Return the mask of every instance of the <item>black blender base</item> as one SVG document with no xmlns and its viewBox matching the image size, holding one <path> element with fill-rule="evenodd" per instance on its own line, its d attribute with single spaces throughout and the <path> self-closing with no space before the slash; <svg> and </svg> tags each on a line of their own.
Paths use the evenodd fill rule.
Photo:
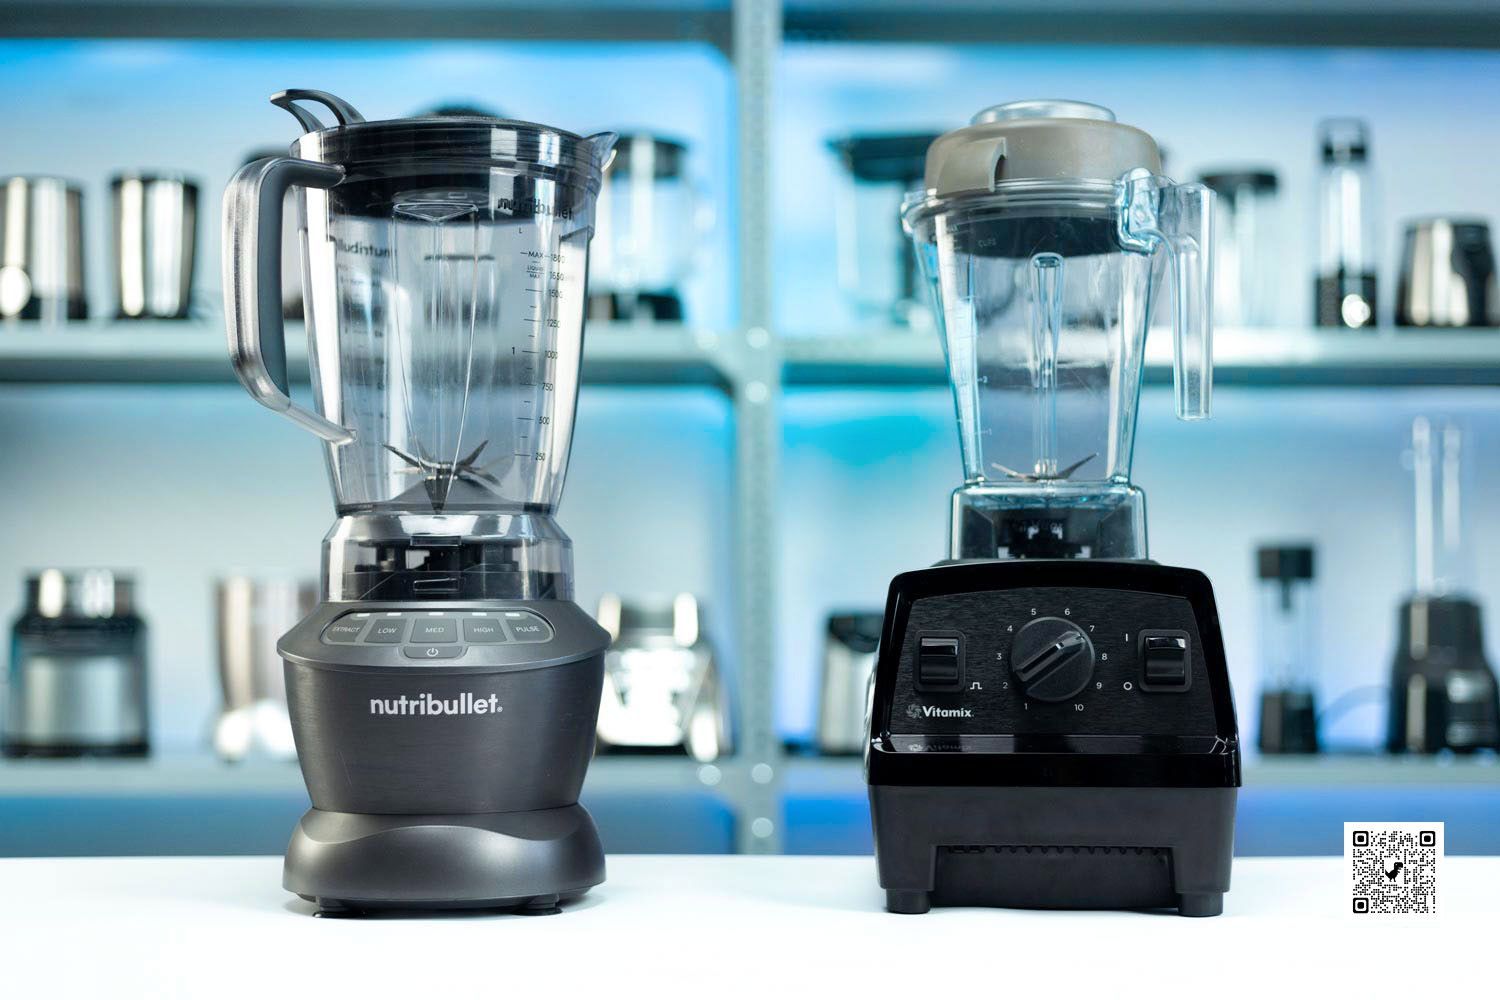
<svg viewBox="0 0 1500 1000">
<path fill-rule="evenodd" d="M 1224 893 L 1229 887 L 1236 794 L 1235 788 L 1103 788 L 871 786 L 879 877 L 890 913 L 923 914 L 934 906 L 985 906 L 1030 909 L 1176 910 L 1181 916 L 1214 916 L 1222 913 Z"/>
<path fill-rule="evenodd" d="M 298 823 L 285 857 L 283 884 L 286 889 L 318 906 L 323 915 L 352 915 L 365 912 L 485 909 L 551 914 L 605 879 L 604 855 L 594 823 L 582 806 L 576 804 L 560 808 L 522 812 L 458 815 L 367 815 L 310 809 Z"/>
</svg>

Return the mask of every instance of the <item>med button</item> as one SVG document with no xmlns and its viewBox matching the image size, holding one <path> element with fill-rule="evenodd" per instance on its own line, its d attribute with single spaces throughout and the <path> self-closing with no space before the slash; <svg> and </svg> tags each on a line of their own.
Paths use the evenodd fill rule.
<svg viewBox="0 0 1500 1000">
<path fill-rule="evenodd" d="M 1140 639 L 1140 646 L 1143 671 L 1142 688 L 1147 691 L 1160 692 L 1179 692 L 1189 689 L 1191 676 L 1191 661 L 1189 640 L 1185 632 L 1171 631 L 1142 632 Z"/>
<path fill-rule="evenodd" d="M 458 641 L 458 631 L 457 622 L 450 618 L 419 618 L 414 621 L 410 642 L 414 644 L 443 643 L 454 643 Z"/>
</svg>

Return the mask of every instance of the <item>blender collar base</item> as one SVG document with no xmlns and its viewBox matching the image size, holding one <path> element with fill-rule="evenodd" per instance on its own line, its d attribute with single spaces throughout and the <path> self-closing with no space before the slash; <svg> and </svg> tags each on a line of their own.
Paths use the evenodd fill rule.
<svg viewBox="0 0 1500 1000">
<path fill-rule="evenodd" d="M 467 909 L 504 909 L 547 914 L 605 880 L 605 859 L 595 825 L 583 806 L 575 804 L 560 808 L 506 813 L 450 815 L 366 815 L 310 809 L 300 820 L 287 851 L 283 875 L 283 887 L 327 911 Z"/>
</svg>

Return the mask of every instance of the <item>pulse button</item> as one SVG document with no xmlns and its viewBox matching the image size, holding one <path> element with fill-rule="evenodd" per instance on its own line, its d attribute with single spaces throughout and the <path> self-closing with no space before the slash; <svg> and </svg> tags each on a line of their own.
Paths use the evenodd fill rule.
<svg viewBox="0 0 1500 1000">
<path fill-rule="evenodd" d="M 1143 668 L 1143 689 L 1150 691 L 1167 692 L 1187 690 L 1190 684 L 1191 662 L 1189 642 L 1185 632 L 1148 632 L 1141 635 L 1141 648 Z"/>
<path fill-rule="evenodd" d="M 945 635 L 941 636 L 920 636 L 918 642 L 915 683 L 917 690 L 932 692 L 950 692 L 959 690 L 962 682 L 963 666 L 961 639 L 956 636 Z"/>
</svg>

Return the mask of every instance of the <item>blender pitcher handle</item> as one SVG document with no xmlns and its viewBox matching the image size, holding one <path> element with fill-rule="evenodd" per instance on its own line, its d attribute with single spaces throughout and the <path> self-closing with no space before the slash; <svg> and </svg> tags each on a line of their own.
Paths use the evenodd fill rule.
<svg viewBox="0 0 1500 1000">
<path fill-rule="evenodd" d="M 1172 277 L 1172 319 L 1174 338 L 1174 387 L 1177 418 L 1184 420 L 1206 419 L 1211 413 L 1212 376 L 1213 192 L 1201 184 L 1176 184 L 1139 169 L 1123 178 L 1124 210 L 1120 216 L 1121 240 L 1129 248 L 1151 252 L 1164 248 Z"/>
<path fill-rule="evenodd" d="M 353 431 L 293 402 L 290 397 L 282 310 L 281 261 L 283 202 L 286 192 L 295 185 L 331 189 L 344 178 L 341 167 L 290 158 L 265 158 L 243 166 L 231 181 L 224 197 L 223 250 L 224 305 L 231 361 L 237 376 L 252 397 L 336 446 L 354 441 Z"/>
</svg>

